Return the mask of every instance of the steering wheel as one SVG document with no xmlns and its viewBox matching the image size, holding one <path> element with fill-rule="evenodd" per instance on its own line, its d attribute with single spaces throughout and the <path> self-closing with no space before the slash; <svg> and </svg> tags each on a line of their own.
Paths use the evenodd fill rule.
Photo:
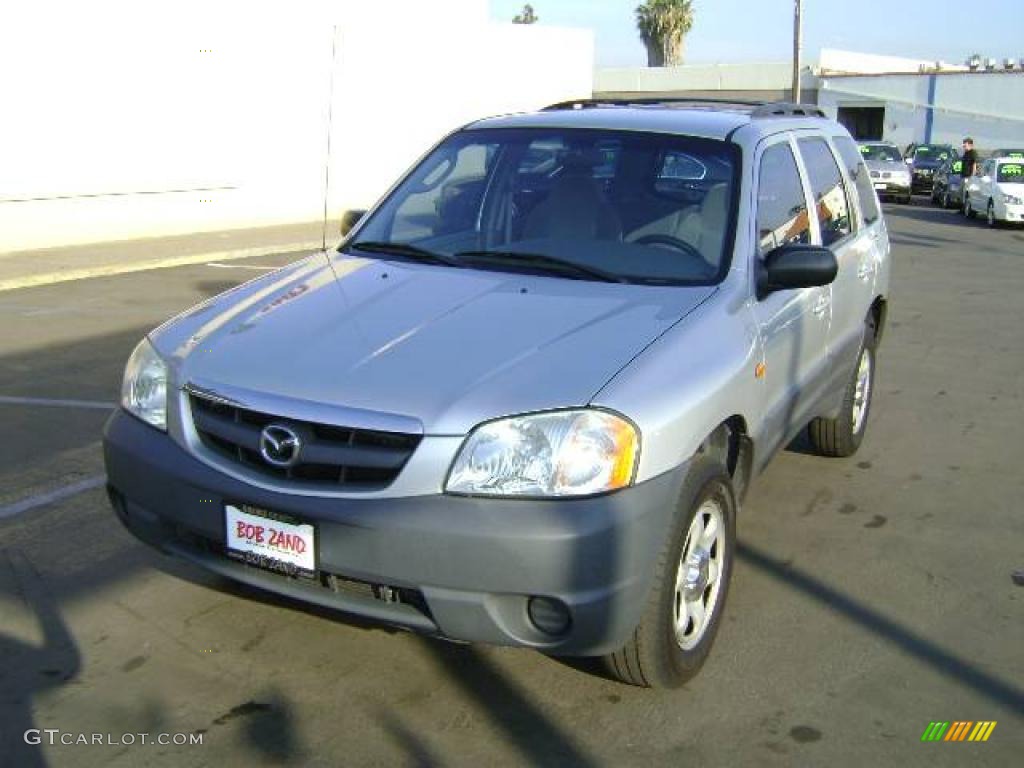
<svg viewBox="0 0 1024 768">
<path fill-rule="evenodd" d="M 701 261 L 704 261 L 703 255 L 695 246 L 679 238 L 665 234 L 659 234 L 658 233 L 645 235 L 631 242 L 638 245 L 648 245 L 663 246 L 675 249 Z"/>
</svg>

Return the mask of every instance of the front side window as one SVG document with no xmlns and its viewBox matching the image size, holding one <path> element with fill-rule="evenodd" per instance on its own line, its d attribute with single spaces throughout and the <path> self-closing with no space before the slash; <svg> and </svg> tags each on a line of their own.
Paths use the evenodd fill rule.
<svg viewBox="0 0 1024 768">
<path fill-rule="evenodd" d="M 795 160 L 788 143 L 780 143 L 768 147 L 762 154 L 759 170 L 756 217 L 758 237 L 758 253 L 762 256 L 782 245 L 790 243 L 810 243 L 810 224 L 805 195 Z"/>
<path fill-rule="evenodd" d="M 853 140 L 845 136 L 840 136 L 833 139 L 835 145 L 846 168 L 848 175 L 853 181 L 860 204 L 863 220 L 867 225 L 875 222 L 879 216 L 878 204 L 868 170 L 860 156 Z"/>
<path fill-rule="evenodd" d="M 851 233 L 851 221 L 849 205 L 840 170 L 827 143 L 821 138 L 805 138 L 798 141 L 799 148 L 805 165 L 815 201 L 823 245 L 830 246 Z"/>
<path fill-rule="evenodd" d="M 344 246 L 345 253 L 366 257 L 430 259 L 453 266 L 556 274 L 561 277 L 592 278 L 651 284 L 715 284 L 728 270 L 741 155 L 735 145 L 707 139 L 624 131 L 571 129 L 511 128 L 461 131 L 445 140 L 416 167 Z M 373 253 L 359 248 L 369 244 Z"/>
</svg>

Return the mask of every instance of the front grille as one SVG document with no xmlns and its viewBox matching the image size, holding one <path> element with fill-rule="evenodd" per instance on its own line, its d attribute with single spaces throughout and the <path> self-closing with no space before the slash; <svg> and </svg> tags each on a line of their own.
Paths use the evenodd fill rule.
<svg viewBox="0 0 1024 768">
<path fill-rule="evenodd" d="M 189 398 L 194 426 L 204 446 L 226 459 L 264 475 L 278 479 L 293 481 L 304 486 L 316 486 L 333 489 L 371 490 L 386 486 L 394 480 L 419 443 L 421 435 L 377 431 L 313 423 L 246 409 L 191 393 Z M 261 430 L 269 424 L 285 425 L 300 436 L 302 442 L 298 462 L 289 467 L 275 466 L 264 459 L 260 451 Z"/>
</svg>

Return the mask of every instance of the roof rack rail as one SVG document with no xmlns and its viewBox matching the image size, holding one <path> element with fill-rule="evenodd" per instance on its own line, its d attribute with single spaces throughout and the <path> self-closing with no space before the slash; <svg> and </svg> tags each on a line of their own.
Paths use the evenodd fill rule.
<svg viewBox="0 0 1024 768">
<path fill-rule="evenodd" d="M 815 105 L 784 102 L 769 102 L 739 99 L 695 97 L 643 97 L 639 98 L 578 99 L 560 102 L 544 107 L 542 111 L 576 110 L 606 106 L 647 106 L 692 104 L 697 105 L 728 105 L 752 107 L 751 118 L 785 117 L 826 117 L 825 113 Z"/>
<path fill-rule="evenodd" d="M 765 102 L 739 99 L 692 97 L 643 97 L 639 98 L 605 98 L 577 99 L 560 102 L 546 106 L 540 111 L 552 111 L 582 109 L 606 106 L 656 106 L 662 104 L 710 104 L 733 105 L 756 107 L 764 106 Z"/>
<path fill-rule="evenodd" d="M 825 113 L 818 107 L 814 105 L 784 102 L 771 102 L 762 104 L 751 113 L 751 118 L 782 117 L 805 116 L 812 117 L 826 117 Z"/>
</svg>

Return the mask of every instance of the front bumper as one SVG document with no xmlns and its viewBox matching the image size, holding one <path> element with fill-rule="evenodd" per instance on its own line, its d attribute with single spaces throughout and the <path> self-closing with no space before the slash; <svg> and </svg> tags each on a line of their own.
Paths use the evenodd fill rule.
<svg viewBox="0 0 1024 768">
<path fill-rule="evenodd" d="M 105 426 L 104 451 L 111 501 L 121 520 L 134 535 L 154 547 L 240 581 L 287 597 L 456 640 L 526 646 L 566 655 L 600 655 L 621 647 L 639 621 L 653 578 L 655 561 L 669 529 L 688 465 L 621 492 L 586 499 L 540 500 L 481 499 L 443 495 L 374 499 L 297 496 L 258 488 L 226 475 L 197 460 L 170 438 L 118 409 Z M 246 504 L 291 515 L 316 526 L 318 556 L 316 578 L 291 577 L 257 569 L 225 557 L 225 504 Z M 531 595 L 554 598 L 567 607 L 572 623 L 557 637 L 544 633 L 530 620 L 526 606 Z"/>
<path fill-rule="evenodd" d="M 934 174 L 930 172 L 915 171 L 912 176 L 912 180 L 911 184 L 913 192 L 930 192 L 934 181 Z"/>
<path fill-rule="evenodd" d="M 997 209 L 997 217 L 1004 221 L 1015 223 L 1020 223 L 1024 222 L 1024 205 L 1001 203 Z"/>
<path fill-rule="evenodd" d="M 896 196 L 903 197 L 911 194 L 911 188 L 909 184 L 905 182 L 898 182 L 890 180 L 883 180 L 873 179 L 872 182 L 877 194 L 882 197 L 887 196 Z"/>
</svg>

